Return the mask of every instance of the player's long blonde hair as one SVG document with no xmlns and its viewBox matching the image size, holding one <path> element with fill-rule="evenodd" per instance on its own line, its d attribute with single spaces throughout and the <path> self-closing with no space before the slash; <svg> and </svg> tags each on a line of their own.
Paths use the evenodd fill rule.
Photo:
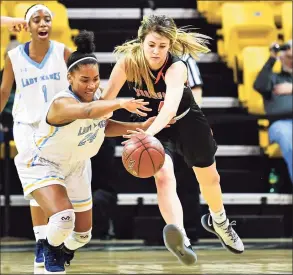
<svg viewBox="0 0 293 275">
<path fill-rule="evenodd" d="M 116 47 L 114 51 L 118 58 L 123 56 L 127 78 L 128 81 L 135 82 L 140 89 L 142 86 L 142 78 L 145 82 L 149 92 L 153 95 L 155 95 L 152 79 L 154 76 L 149 67 L 143 51 L 143 43 L 148 33 L 155 32 L 162 36 L 167 37 L 170 41 L 170 47 L 169 52 L 180 57 L 185 54 L 189 54 L 196 59 L 198 58 L 198 53 L 206 53 L 210 51 L 206 46 L 207 40 L 210 37 L 193 32 L 194 29 L 189 27 L 177 28 L 174 20 L 164 15 L 151 15 L 144 17 L 138 30 L 138 37 L 121 45 Z"/>
</svg>

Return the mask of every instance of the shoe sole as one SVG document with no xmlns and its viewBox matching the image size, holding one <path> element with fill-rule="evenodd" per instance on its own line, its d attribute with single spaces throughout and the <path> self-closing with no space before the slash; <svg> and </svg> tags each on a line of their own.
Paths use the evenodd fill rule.
<svg viewBox="0 0 293 275">
<path fill-rule="evenodd" d="M 219 239 L 223 247 L 231 252 L 235 254 L 242 254 L 244 251 L 245 250 L 241 251 L 237 250 L 225 244 L 225 243 L 219 234 L 214 230 L 213 230 L 208 226 L 206 226 L 205 217 L 204 215 L 201 219 L 201 223 L 204 228 L 211 233 L 217 236 Z"/>
<path fill-rule="evenodd" d="M 34 262 L 34 267 L 44 267 L 44 262 L 40 263 Z"/>
<path fill-rule="evenodd" d="M 189 249 L 184 245 L 184 240 L 181 231 L 174 225 L 172 224 L 171 224 L 164 226 L 163 235 L 165 245 L 170 252 L 178 258 L 180 262 L 186 265 L 192 265 L 196 263 L 197 259 L 197 258 L 196 254 Z"/>
<path fill-rule="evenodd" d="M 53 272 L 47 271 L 45 267 L 44 268 L 44 274 L 66 274 L 66 271 Z"/>
<path fill-rule="evenodd" d="M 37 263 L 39 262 L 34 261 L 34 267 L 44 267 L 44 262 Z M 35 258 L 35 260 L 36 260 L 36 259 Z"/>
<path fill-rule="evenodd" d="M 44 268 L 44 274 L 66 274 L 66 271 L 58 272 L 51 272 L 46 270 L 46 268 Z"/>
</svg>

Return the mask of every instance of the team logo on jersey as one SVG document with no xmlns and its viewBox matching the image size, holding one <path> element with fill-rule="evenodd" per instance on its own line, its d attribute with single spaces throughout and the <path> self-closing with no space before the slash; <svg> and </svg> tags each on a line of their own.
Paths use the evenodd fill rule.
<svg viewBox="0 0 293 275">
<path fill-rule="evenodd" d="M 60 80 L 60 72 L 56 72 L 56 73 L 49 74 L 47 75 L 43 75 L 39 77 L 27 78 L 22 78 L 21 81 L 23 87 L 26 87 L 41 81 L 52 80 Z"/>
<path fill-rule="evenodd" d="M 96 128 L 96 127 L 103 128 L 104 128 L 106 124 L 106 120 L 98 121 L 100 120 L 95 121 L 94 119 L 93 124 L 92 126 L 92 124 L 88 126 L 84 127 L 80 127 L 79 129 L 78 136 L 83 135 Z"/>
<path fill-rule="evenodd" d="M 78 146 L 82 146 L 86 144 L 87 143 L 92 143 L 96 138 L 98 133 L 101 128 L 105 128 L 106 122 L 106 120 L 98 121 L 99 120 L 93 122 L 93 124 L 86 127 L 80 127 L 78 134 L 78 136 L 86 134 L 81 140 L 78 145 Z M 90 132 L 93 130 L 94 132 Z M 95 128 L 95 131 L 94 130 Z"/>
<path fill-rule="evenodd" d="M 160 92 L 156 93 L 156 97 L 152 96 L 147 90 L 143 90 L 133 87 L 134 91 L 135 89 L 136 95 L 137 97 L 141 97 L 139 96 L 150 98 L 160 99 L 164 99 L 165 98 L 165 94 L 167 93 L 163 92 Z"/>
</svg>

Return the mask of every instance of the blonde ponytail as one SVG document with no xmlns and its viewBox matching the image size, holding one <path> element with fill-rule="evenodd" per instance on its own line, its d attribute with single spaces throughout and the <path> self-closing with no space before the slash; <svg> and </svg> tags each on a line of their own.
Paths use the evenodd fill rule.
<svg viewBox="0 0 293 275">
<path fill-rule="evenodd" d="M 198 59 L 198 54 L 201 53 L 206 53 L 210 52 L 209 48 L 205 45 L 209 43 L 208 42 L 209 37 L 205 35 L 199 33 L 193 32 L 194 30 L 193 28 L 183 27 L 177 29 L 176 34 L 177 34 L 176 39 L 171 46 L 170 52 L 175 55 L 181 57 L 186 54 L 190 54 L 193 58 Z"/>
</svg>

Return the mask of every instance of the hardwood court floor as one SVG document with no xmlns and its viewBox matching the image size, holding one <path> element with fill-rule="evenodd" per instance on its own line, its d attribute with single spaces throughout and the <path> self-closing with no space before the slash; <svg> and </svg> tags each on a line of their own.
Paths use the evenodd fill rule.
<svg viewBox="0 0 293 275">
<path fill-rule="evenodd" d="M 167 251 L 89 251 L 81 251 L 77 253 L 71 266 L 67 268 L 67 274 L 292 274 L 292 250 L 288 249 L 284 250 L 279 249 L 247 250 L 243 255 L 234 255 L 222 249 L 217 250 L 197 250 L 198 259 L 198 263 L 191 267 L 186 267 L 182 265 Z M 43 274 L 43 269 L 33 269 L 33 252 L 1 252 L 1 274 L 31 274 L 35 271 L 35 274 Z"/>
</svg>

